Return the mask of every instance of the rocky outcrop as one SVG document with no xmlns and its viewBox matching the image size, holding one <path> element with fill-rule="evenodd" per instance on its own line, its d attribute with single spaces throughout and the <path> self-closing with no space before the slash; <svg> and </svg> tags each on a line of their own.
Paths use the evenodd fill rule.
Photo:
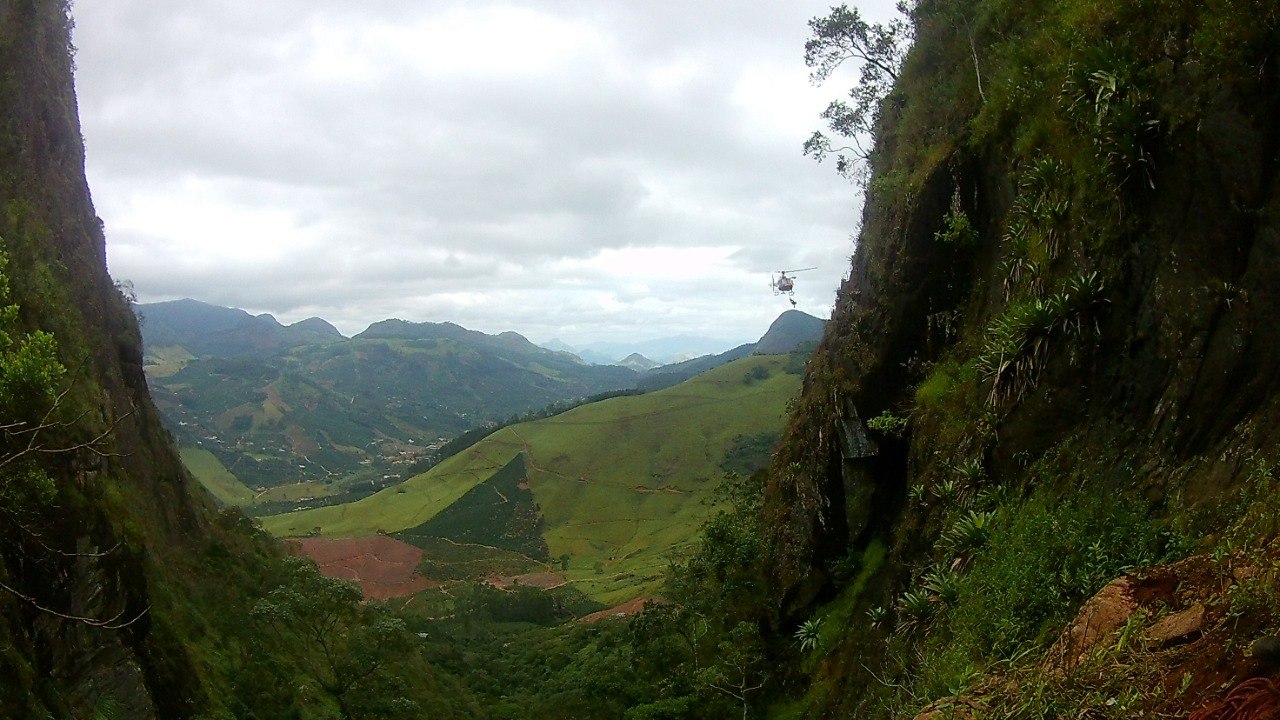
<svg viewBox="0 0 1280 720">
<path fill-rule="evenodd" d="M 1244 611 L 1259 588 L 1255 583 L 1262 574 L 1274 574 L 1280 547 L 1274 544 L 1248 555 L 1242 553 L 1223 557 L 1200 555 L 1175 563 L 1138 569 L 1110 582 L 1085 603 L 1049 649 L 1035 663 L 986 676 L 966 695 L 939 699 L 921 709 L 915 720 L 1006 716 L 1012 709 L 1032 706 L 1036 692 L 1072 701 L 1082 710 L 1092 704 L 1103 708 L 1116 706 L 1117 675 L 1128 674 L 1128 682 L 1143 685 L 1128 695 L 1133 716 L 1213 718 L 1268 718 L 1272 715 L 1241 713 L 1242 708 L 1272 709 L 1274 666 L 1252 656 L 1247 638 L 1258 631 L 1252 620 L 1242 622 Z"/>
<path fill-rule="evenodd" d="M 847 604 L 855 589 L 839 574 L 872 548 L 887 547 L 888 557 L 873 576 L 856 581 L 859 605 L 887 623 L 849 621 L 846 639 L 812 684 L 843 688 L 845 696 L 816 706 L 831 716 L 888 716 L 882 707 L 855 699 L 895 693 L 885 682 L 927 683 L 914 675 L 955 627 L 940 609 L 931 628 L 899 624 L 885 643 L 896 600 L 922 589 L 927 571 L 965 573 L 969 558 L 946 552 L 941 535 L 955 524 L 964 491 L 1005 495 L 989 504 L 1012 514 L 1029 498 L 1128 497 L 1163 520 L 1198 507 L 1213 513 L 1251 481 L 1256 463 L 1276 455 L 1280 426 L 1280 328 L 1270 321 L 1280 303 L 1280 61 L 1272 51 L 1280 34 L 1280 15 L 1265 3 L 1213 8 L 1194 2 L 1120 3 L 1092 4 L 1087 20 L 1062 4 L 931 1 L 912 4 L 915 41 L 879 113 L 862 224 L 851 266 L 774 459 L 763 510 L 770 554 L 763 568 L 774 603 L 768 623 L 785 634 L 837 595 Z M 1129 644 L 1155 654 L 1214 652 L 1214 672 L 1193 671 L 1186 697 L 1238 676 L 1241 659 L 1223 651 L 1222 610 L 1206 593 L 1182 593 L 1176 583 L 1201 588 L 1202 559 L 1120 578 L 1087 603 L 1037 668 L 1068 692 L 1100 650 Z M 1224 530 L 1220 515 L 1187 533 L 1209 542 Z M 1166 667 L 1175 694 L 1184 667 L 1171 660 Z"/>
<path fill-rule="evenodd" d="M 1046 653 L 1044 665 L 1049 674 L 1061 676 L 1080 666 L 1091 653 L 1114 642 L 1118 633 L 1130 627 L 1150 649 L 1160 651 L 1191 641 L 1223 618 L 1223 612 L 1208 605 L 1222 588 L 1221 570 L 1208 556 L 1195 556 L 1177 563 L 1139 570 L 1112 581 L 1084 604 L 1075 618 Z"/>
<path fill-rule="evenodd" d="M 203 691 L 188 652 L 173 640 L 173 585 L 182 584 L 160 569 L 173 559 L 202 548 L 211 535 L 211 507 L 187 475 L 160 424 L 147 392 L 139 331 L 128 305 L 106 271 L 104 230 L 92 207 L 84 174 L 84 156 L 73 86 L 68 3 L 51 0 L 0 0 L 0 236 L 9 259 L 8 274 L 23 331 L 51 332 L 66 372 L 62 398 L 42 441 L 48 451 L 44 468 L 57 490 L 49 504 L 8 505 L 0 530 L 0 636 L 6 649 L 0 655 L 0 675 L 6 678 L 0 697 L 0 714 L 9 717 L 90 717 L 108 701 L 124 718 L 189 717 L 198 712 Z"/>
<path fill-rule="evenodd" d="M 913 418 L 910 437 L 885 447 L 859 513 L 891 513 L 908 483 L 927 479 L 947 462 L 978 456 L 993 479 L 1013 478 L 1045 451 L 1073 436 L 1082 457 L 1119 457 L 1113 448 L 1123 445 L 1136 469 L 1132 482 L 1158 494 L 1172 475 L 1186 481 L 1197 496 L 1210 497 L 1240 481 L 1242 458 L 1280 430 L 1280 377 L 1270 370 L 1280 361 L 1280 330 L 1265 319 L 1280 313 L 1280 184 L 1280 143 L 1273 129 L 1280 121 L 1280 74 L 1271 55 L 1250 56 L 1259 71 L 1223 86 L 1212 76 L 1210 59 L 1195 60 L 1132 40 L 1133 62 L 1151 66 L 1141 90 L 1155 135 L 1145 141 L 1142 163 L 1105 181 L 1081 179 L 1103 156 L 1092 113 L 1072 126 L 1069 114 L 1095 111 L 1059 99 L 1073 90 L 1070 77 L 1044 97 L 1066 121 L 1032 150 L 1012 146 L 1025 118 L 1003 115 L 1000 130 L 977 133 L 971 124 L 992 114 L 968 77 L 936 60 L 952 49 L 969 62 L 969 42 L 929 13 L 946 16 L 947 3 L 930 3 L 917 12 L 918 39 L 882 119 L 862 228 L 849 278 L 840 289 L 832 319 L 806 376 L 806 389 L 780 450 L 766 504 L 773 553 L 770 572 L 786 617 L 801 610 L 816 595 L 805 588 L 857 539 L 864 523 L 848 521 L 841 441 L 845 424 L 889 411 Z M 994 427 L 973 416 L 972 432 L 943 435 L 916 406 L 915 392 L 935 363 L 975 361 L 992 327 L 1018 300 L 1050 293 L 1094 272 L 1103 292 L 1086 341 L 1063 342 L 1039 361 L 1026 392 L 994 409 Z M 1054 255 L 1043 260 L 1034 289 L 1018 291 L 1008 263 L 1018 260 L 1010 240 L 1026 206 L 1031 171 L 1044 161 L 1070 197 L 1061 207 Z M 962 243 L 949 240 L 948 219 L 963 215 L 972 231 Z M 1154 24 L 1142 31 L 1179 37 L 1189 29 Z M 945 86 L 958 94 L 943 107 L 932 94 Z M 978 379 L 982 394 L 996 396 L 989 379 Z"/>
</svg>

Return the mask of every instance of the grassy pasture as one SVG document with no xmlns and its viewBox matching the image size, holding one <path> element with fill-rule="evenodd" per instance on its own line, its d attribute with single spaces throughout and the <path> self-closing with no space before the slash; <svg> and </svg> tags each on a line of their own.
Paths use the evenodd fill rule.
<svg viewBox="0 0 1280 720">
<path fill-rule="evenodd" d="M 187 363 L 196 357 L 179 345 L 159 348 L 148 348 L 146 362 L 146 370 L 148 377 L 157 378 L 167 378 L 179 372 Z"/>
<path fill-rule="evenodd" d="M 552 559 L 569 554 L 567 577 L 587 594 L 604 602 L 618 602 L 655 591 L 670 553 L 688 546 L 709 510 L 709 495 L 722 476 L 720 465 L 736 436 L 776 432 L 782 425 L 786 402 L 798 392 L 801 377 L 784 372 L 787 356 L 747 357 L 668 389 L 644 395 L 612 398 L 549 418 L 507 427 L 428 472 L 358 502 L 264 518 L 264 526 L 278 536 L 297 536 L 319 527 L 323 536 L 349 537 L 399 531 L 423 523 L 506 465 L 516 454 L 524 451 L 530 486 L 546 522 L 546 538 Z"/>
<path fill-rule="evenodd" d="M 212 452 L 201 448 L 183 447 L 180 451 L 182 462 L 207 491 L 223 504 L 240 506 L 252 504 L 254 500 L 253 492 L 239 481 L 217 458 Z"/>
<path fill-rule="evenodd" d="M 271 487 L 262 492 L 255 495 L 253 499 L 253 503 L 282 502 L 289 502 L 298 501 L 308 498 L 318 498 L 335 494 L 340 490 L 337 486 L 320 482 L 304 481 L 300 482 Z"/>
</svg>

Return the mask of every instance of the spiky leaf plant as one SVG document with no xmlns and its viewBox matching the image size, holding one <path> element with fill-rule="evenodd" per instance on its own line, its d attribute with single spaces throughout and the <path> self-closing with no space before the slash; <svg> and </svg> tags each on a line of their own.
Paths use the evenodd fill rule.
<svg viewBox="0 0 1280 720">
<path fill-rule="evenodd" d="M 994 511 L 985 511 L 972 510 L 954 522 L 943 534 L 943 544 L 953 552 L 960 555 L 971 553 L 985 545 L 989 537 L 994 523 L 995 515 Z"/>
<path fill-rule="evenodd" d="M 810 618 L 801 624 L 794 634 L 802 652 L 808 652 L 816 647 L 819 639 L 821 620 L 820 618 Z"/>
<path fill-rule="evenodd" d="M 896 607 L 899 618 L 899 625 L 901 629 L 908 631 L 927 624 L 934 614 L 938 603 L 931 594 L 924 588 L 906 591 L 899 597 Z"/>
</svg>

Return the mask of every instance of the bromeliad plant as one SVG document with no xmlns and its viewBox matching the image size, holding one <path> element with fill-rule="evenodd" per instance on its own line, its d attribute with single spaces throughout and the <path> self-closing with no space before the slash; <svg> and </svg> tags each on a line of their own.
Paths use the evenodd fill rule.
<svg viewBox="0 0 1280 720">
<path fill-rule="evenodd" d="M 800 625 L 798 629 L 795 631 L 794 636 L 797 641 L 802 652 L 806 652 L 813 649 L 817 646 L 820 634 L 821 622 L 821 618 L 811 618 Z"/>
<path fill-rule="evenodd" d="M 878 627 L 882 625 L 888 616 L 888 611 L 884 606 L 880 605 L 870 608 L 867 612 L 867 616 L 870 622 L 873 627 Z"/>
<path fill-rule="evenodd" d="M 978 358 L 978 367 L 984 378 L 992 382 L 989 402 L 994 406 L 1019 400 L 1034 386 L 1048 356 L 1051 344 L 1059 337 L 1081 337 L 1090 321 L 1096 333 L 1098 327 L 1093 316 L 1097 306 L 1103 302 L 1103 284 L 1096 271 L 1077 276 L 1067 283 L 1061 292 L 1015 304 L 989 326 L 985 345 Z"/>
<path fill-rule="evenodd" d="M 943 546 L 959 556 L 968 555 L 984 546 L 989 538 L 995 519 L 995 513 L 991 511 L 983 511 L 971 510 L 952 524 L 944 533 L 942 539 Z"/>
<path fill-rule="evenodd" d="M 1031 162 L 1020 175 L 1018 191 L 1009 215 L 1010 219 L 1003 241 L 1007 254 L 1002 263 L 1006 301 L 1022 287 L 1038 293 L 1043 277 L 1042 271 L 1059 256 L 1067 228 L 1071 207 L 1067 168 L 1059 160 L 1045 157 Z"/>
<path fill-rule="evenodd" d="M 949 478 L 939 482 L 932 487 L 932 493 L 940 502 L 944 507 L 959 506 L 963 506 L 967 504 L 966 502 L 968 493 L 962 483 L 954 479 Z"/>
<path fill-rule="evenodd" d="M 971 488 L 975 488 L 980 486 L 985 476 L 985 470 L 980 459 L 974 458 L 955 465 L 954 469 L 957 475 L 964 484 Z"/>
<path fill-rule="evenodd" d="M 924 574 L 921 579 L 924 588 L 930 592 L 942 605 L 949 607 L 954 606 L 960 595 L 960 576 L 954 569 L 940 567 L 933 567 Z"/>
<path fill-rule="evenodd" d="M 937 603 L 932 595 L 925 588 L 905 591 L 899 598 L 896 607 L 899 619 L 899 627 L 905 631 L 909 631 L 926 625 L 934 615 Z"/>
<path fill-rule="evenodd" d="M 985 378 L 993 382 L 989 401 L 993 406 L 1012 399 L 1019 399 L 1033 386 L 1046 358 L 1051 337 L 1062 318 L 1060 314 L 1062 303 L 1051 300 L 1037 299 L 1015 305 L 989 327 L 987 342 L 979 358 L 979 368 Z"/>
</svg>

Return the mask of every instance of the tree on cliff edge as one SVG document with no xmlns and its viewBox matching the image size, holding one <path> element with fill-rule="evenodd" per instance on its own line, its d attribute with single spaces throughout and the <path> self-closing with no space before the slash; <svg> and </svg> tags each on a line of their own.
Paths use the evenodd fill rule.
<svg viewBox="0 0 1280 720">
<path fill-rule="evenodd" d="M 834 6 L 828 16 L 810 19 L 809 25 L 812 35 L 805 45 L 805 63 L 812 71 L 810 77 L 814 85 L 822 85 L 838 67 L 850 61 L 860 63 L 859 82 L 848 92 L 848 98 L 833 100 L 819 117 L 826 121 L 828 134 L 818 130 L 804 143 L 804 153 L 820 162 L 829 156 L 835 156 L 838 173 L 848 178 L 866 183 L 871 152 L 870 140 L 878 120 L 880 107 L 895 83 L 911 38 L 912 26 L 907 20 L 909 8 L 905 1 L 898 4 L 900 16 L 885 24 L 867 24 L 856 8 L 851 9 L 846 5 Z"/>
</svg>

